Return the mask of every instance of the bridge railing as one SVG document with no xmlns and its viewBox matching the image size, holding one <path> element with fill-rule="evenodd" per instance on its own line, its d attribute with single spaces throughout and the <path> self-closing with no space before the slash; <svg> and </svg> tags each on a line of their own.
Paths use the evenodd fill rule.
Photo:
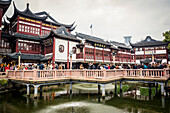
<svg viewBox="0 0 170 113">
<path fill-rule="evenodd" d="M 54 79 L 72 78 L 77 79 L 98 79 L 103 80 L 116 78 L 123 77 L 143 77 L 148 78 L 146 77 L 155 78 L 166 78 L 170 77 L 170 69 L 122 69 L 104 70 L 91 70 L 85 69 L 83 70 L 8 70 L 7 73 L 8 78 L 21 79 L 37 80 Z"/>
</svg>

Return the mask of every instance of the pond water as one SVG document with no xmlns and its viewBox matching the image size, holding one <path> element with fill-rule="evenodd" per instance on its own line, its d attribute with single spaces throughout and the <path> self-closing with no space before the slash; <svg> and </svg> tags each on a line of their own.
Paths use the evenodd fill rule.
<svg viewBox="0 0 170 113">
<path fill-rule="evenodd" d="M 33 94 L 33 90 L 32 88 L 30 97 L 26 96 L 26 88 L 22 88 L 22 90 L 19 90 L 11 92 L 6 94 L 0 95 L 0 113 L 130 113 L 155 113 L 159 112 L 166 113 L 170 113 L 170 98 L 167 97 L 155 96 L 150 99 L 149 98 L 148 96 L 144 96 L 131 94 L 114 95 L 114 94 L 109 92 L 114 91 L 114 89 L 113 85 L 106 85 L 106 91 L 107 96 L 104 98 L 101 97 L 101 94 L 97 94 L 97 85 L 78 84 L 74 84 L 73 87 L 73 93 L 69 95 L 69 85 L 52 86 L 48 87 L 48 86 L 43 87 L 43 92 L 41 97 L 39 93 L 38 99 L 34 99 Z"/>
</svg>

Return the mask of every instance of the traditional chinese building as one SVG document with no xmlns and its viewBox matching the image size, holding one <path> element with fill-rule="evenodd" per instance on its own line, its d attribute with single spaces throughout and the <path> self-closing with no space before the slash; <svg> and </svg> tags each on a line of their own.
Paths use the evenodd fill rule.
<svg viewBox="0 0 170 113">
<path fill-rule="evenodd" d="M 82 41 L 83 43 L 77 45 L 78 49 L 78 53 L 77 51 L 76 57 L 77 61 L 86 63 L 90 62 L 99 63 L 112 63 L 113 59 L 111 58 L 113 58 L 112 54 L 114 51 L 118 51 L 118 49 L 114 47 L 108 42 L 105 41 L 101 38 L 96 37 L 81 33 L 76 33 L 76 34 L 78 38 L 84 40 Z"/>
<path fill-rule="evenodd" d="M 18 54 L 20 50 L 21 54 L 21 62 L 40 62 L 42 59 L 43 61 L 47 58 L 47 54 L 52 54 L 52 58 L 50 59 L 53 61 L 53 65 L 55 61 L 60 60 L 57 57 L 63 58 L 62 55 L 56 54 L 58 53 L 57 51 L 55 55 L 55 50 L 59 50 L 61 52 L 67 51 L 67 46 L 63 47 L 61 43 L 60 47 L 57 46 L 60 42 L 65 44 L 66 43 L 61 41 L 62 40 L 66 40 L 67 44 L 68 43 L 70 39 L 71 41 L 80 42 L 80 40 L 73 38 L 73 36 L 69 33 L 75 29 L 74 24 L 74 23 L 70 25 L 62 24 L 58 22 L 48 14 L 45 12 L 33 13 L 29 8 L 29 4 L 27 4 L 27 8 L 23 11 L 19 11 L 21 10 L 17 9 L 15 3 L 13 3 L 14 11 L 13 16 L 11 17 L 7 17 L 7 21 L 4 22 L 4 26 L 1 39 L 1 48 L 7 57 L 5 58 L 8 59 L 6 63 L 13 61 L 17 62 Z M 70 45 L 74 46 L 75 45 L 71 43 L 70 41 Z M 67 56 L 65 56 L 67 62 Z M 61 59 L 60 62 L 64 62 Z M 64 33 L 64 35 L 61 34 Z M 60 39 L 60 41 L 59 40 L 56 39 Z"/>
<path fill-rule="evenodd" d="M 8 48 L 6 46 L 7 44 L 9 48 L 9 44 L 10 43 L 6 44 L 6 40 L 2 39 L 4 40 L 1 40 L 1 36 L 2 26 L 4 26 L 4 22 L 2 25 L 2 18 L 6 12 L 8 8 L 11 3 L 11 0 L 7 0 L 3 1 L 5 0 L 0 0 L 0 63 L 2 63 L 3 58 L 6 53 L 8 52 Z"/>
<path fill-rule="evenodd" d="M 131 36 L 127 36 L 129 37 L 124 37 L 125 39 L 125 43 L 122 43 L 114 41 L 110 41 L 111 44 L 118 49 L 119 49 L 115 55 L 115 63 L 131 64 L 134 64 L 135 63 L 133 50 L 132 49 L 129 43 L 131 39 Z"/>
<path fill-rule="evenodd" d="M 146 39 L 139 42 L 132 44 L 131 42 L 131 45 L 134 50 L 134 57 L 136 61 L 136 63 L 147 63 L 152 62 L 152 59 L 154 59 L 154 62 L 161 62 L 165 63 L 164 62 L 168 63 L 168 56 L 167 45 L 169 44 L 162 41 L 160 41 L 153 39 L 149 36 L 148 36 L 145 38 Z"/>
</svg>

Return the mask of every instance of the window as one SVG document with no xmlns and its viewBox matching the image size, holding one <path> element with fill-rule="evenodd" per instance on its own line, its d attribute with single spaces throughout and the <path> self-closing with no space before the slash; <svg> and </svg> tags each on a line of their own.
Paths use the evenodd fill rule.
<svg viewBox="0 0 170 113">
<path fill-rule="evenodd" d="M 62 52 L 60 53 L 64 52 L 64 46 L 63 45 L 59 45 L 59 52 Z"/>
<path fill-rule="evenodd" d="M 73 54 L 76 54 L 76 47 L 73 47 L 72 50 L 73 50 Z"/>
</svg>

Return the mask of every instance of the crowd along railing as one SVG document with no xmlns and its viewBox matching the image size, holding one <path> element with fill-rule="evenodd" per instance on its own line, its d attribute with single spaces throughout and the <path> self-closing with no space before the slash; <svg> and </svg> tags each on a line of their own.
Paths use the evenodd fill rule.
<svg viewBox="0 0 170 113">
<path fill-rule="evenodd" d="M 87 69 L 79 70 L 81 69 L 77 69 L 75 70 L 8 70 L 7 73 L 8 78 L 21 79 L 37 80 L 54 79 L 59 79 L 66 78 L 71 79 L 69 78 L 76 79 L 98 79 L 103 80 L 116 78 L 125 77 L 139 77 L 162 78 L 166 78 L 170 77 L 170 69 L 123 69 L 103 70 L 91 70 Z"/>
</svg>

